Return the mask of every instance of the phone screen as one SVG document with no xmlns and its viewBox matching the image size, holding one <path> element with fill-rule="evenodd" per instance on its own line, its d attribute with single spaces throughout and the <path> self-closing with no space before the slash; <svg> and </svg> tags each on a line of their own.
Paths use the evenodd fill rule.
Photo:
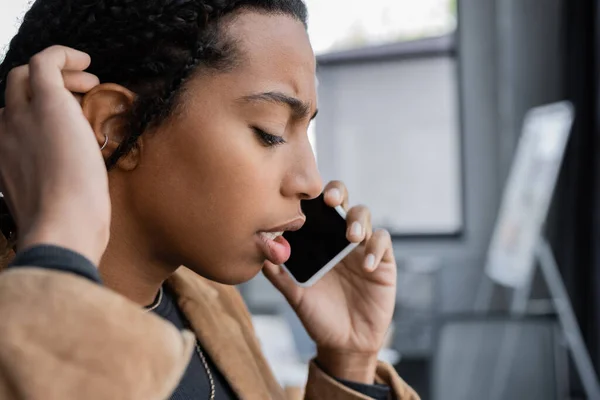
<svg viewBox="0 0 600 400">
<path fill-rule="evenodd" d="M 300 230 L 293 232 L 285 232 L 283 236 L 291 245 L 291 258 L 283 265 L 299 284 L 305 284 L 324 268 L 329 266 L 330 262 L 344 252 L 349 250 L 352 245 L 346 238 L 347 227 L 345 218 L 341 216 L 339 212 L 325 203 L 323 194 L 316 199 L 301 201 L 302 210 L 306 217 L 306 222 Z"/>
</svg>

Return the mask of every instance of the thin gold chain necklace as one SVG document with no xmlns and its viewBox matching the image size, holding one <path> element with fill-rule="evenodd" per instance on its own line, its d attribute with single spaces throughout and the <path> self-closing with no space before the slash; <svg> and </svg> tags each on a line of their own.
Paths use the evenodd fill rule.
<svg viewBox="0 0 600 400">
<path fill-rule="evenodd" d="M 210 387 L 210 391 L 209 400 L 214 400 L 216 391 L 213 375 L 212 374 L 206 358 L 203 352 L 200 347 L 198 340 L 196 340 L 195 347 L 196 351 L 199 356 L 209 381 Z M 163 290 L 162 285 L 159 290 L 158 298 L 154 304 L 146 308 L 145 312 L 149 312 L 154 310 L 161 304 L 163 296 Z"/>
</svg>

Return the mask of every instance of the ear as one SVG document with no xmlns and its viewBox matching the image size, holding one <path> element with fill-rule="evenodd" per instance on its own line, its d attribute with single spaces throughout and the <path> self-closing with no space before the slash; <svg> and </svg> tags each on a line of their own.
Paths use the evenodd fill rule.
<svg viewBox="0 0 600 400">
<path fill-rule="evenodd" d="M 120 85 L 109 83 L 105 83 L 97 86 L 83 96 L 81 100 L 81 104 L 84 115 L 88 120 L 95 134 L 99 147 L 104 147 L 102 151 L 105 159 L 109 157 L 127 137 L 127 116 L 132 107 L 136 97 L 135 93 Z M 134 151 L 119 161 L 118 166 L 129 171 L 137 166 L 139 151 Z"/>
</svg>

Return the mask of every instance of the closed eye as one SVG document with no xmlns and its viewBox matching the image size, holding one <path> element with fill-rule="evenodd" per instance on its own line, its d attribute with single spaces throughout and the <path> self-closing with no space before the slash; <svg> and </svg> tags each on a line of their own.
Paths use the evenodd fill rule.
<svg viewBox="0 0 600 400">
<path fill-rule="evenodd" d="M 273 147 L 284 144 L 287 142 L 281 136 L 275 135 L 268 133 L 261 129 L 256 127 L 252 127 L 253 130 L 263 144 L 268 147 Z"/>
</svg>

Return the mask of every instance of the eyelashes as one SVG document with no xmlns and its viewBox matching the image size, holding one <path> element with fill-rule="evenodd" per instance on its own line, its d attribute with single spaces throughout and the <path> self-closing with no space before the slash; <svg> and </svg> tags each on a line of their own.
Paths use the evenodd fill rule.
<svg viewBox="0 0 600 400">
<path fill-rule="evenodd" d="M 281 145 L 286 143 L 285 139 L 280 136 L 268 133 L 261 129 L 256 127 L 252 127 L 252 129 L 264 146 L 269 147 L 273 147 Z"/>
</svg>

